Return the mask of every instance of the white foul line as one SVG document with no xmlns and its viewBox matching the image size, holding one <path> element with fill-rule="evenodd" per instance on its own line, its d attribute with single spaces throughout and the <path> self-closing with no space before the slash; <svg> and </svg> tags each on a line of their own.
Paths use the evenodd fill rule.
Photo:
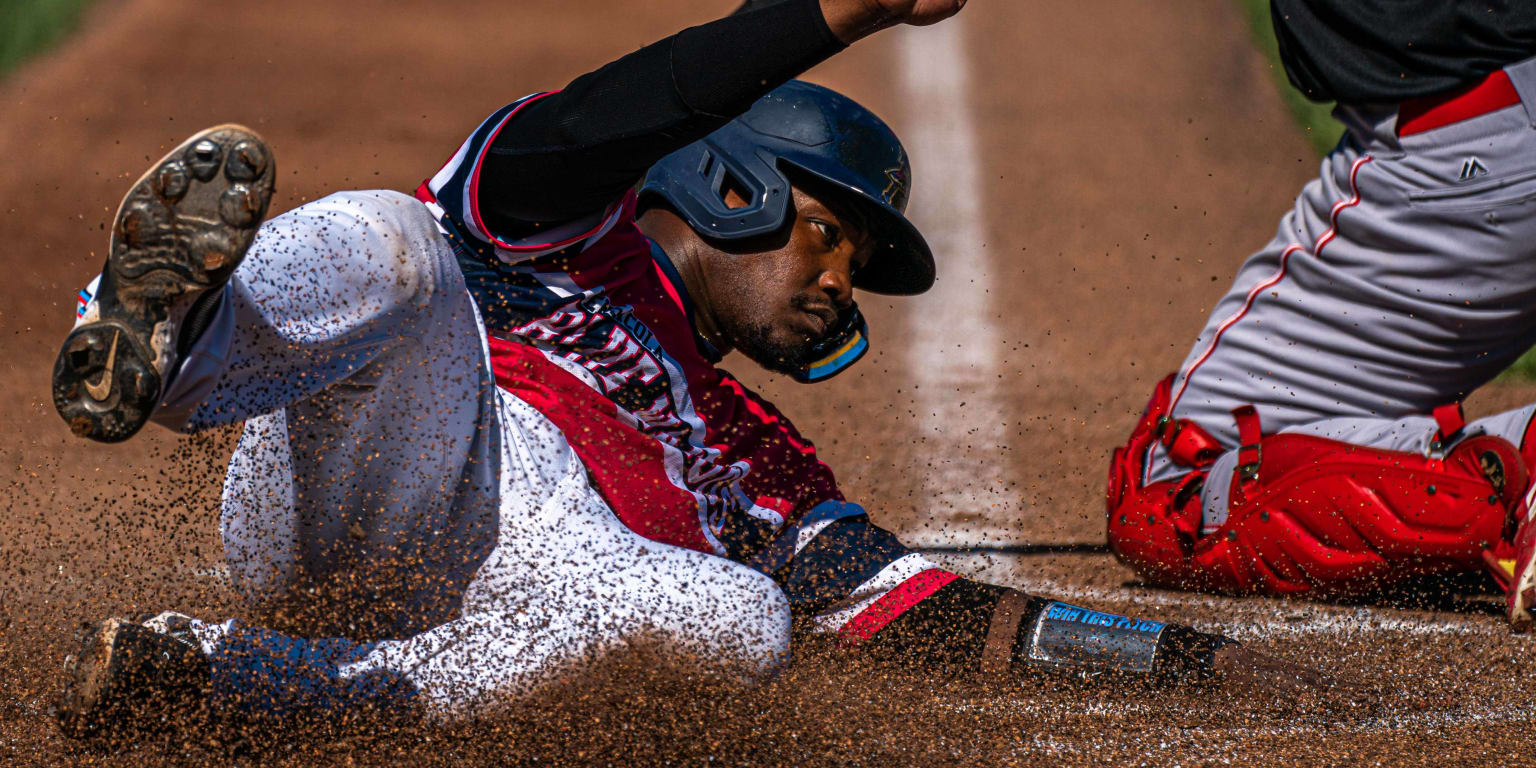
<svg viewBox="0 0 1536 768">
<path fill-rule="evenodd" d="M 897 29 L 901 93 L 906 110 L 902 136 L 914 166 L 912 196 L 908 212 L 928 240 L 939 266 L 936 287 L 905 307 L 908 367 L 916 387 L 919 436 L 931 469 L 925 485 L 925 508 L 918 510 L 931 526 L 902 536 L 909 546 L 929 546 L 957 541 L 996 543 L 1013 534 L 987 520 L 1007 519 L 1016 509 L 1016 501 L 1007 491 L 1011 474 L 998 458 L 1005 433 L 1004 405 L 997 395 L 1000 343 L 990 287 L 995 277 L 987 257 L 977 142 L 970 88 L 964 15 L 933 27 Z"/>
</svg>

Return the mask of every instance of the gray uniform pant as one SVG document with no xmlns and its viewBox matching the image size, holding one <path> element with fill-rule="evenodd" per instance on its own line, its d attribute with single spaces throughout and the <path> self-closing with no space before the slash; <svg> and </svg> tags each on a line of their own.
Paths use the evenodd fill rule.
<svg viewBox="0 0 1536 768">
<path fill-rule="evenodd" d="M 1505 68 L 1523 103 L 1406 137 L 1396 135 L 1396 106 L 1342 106 L 1334 113 L 1349 129 L 1335 150 L 1322 161 L 1319 177 L 1306 185 L 1270 243 L 1243 263 L 1230 290 L 1216 305 L 1173 383 L 1172 416 L 1199 423 L 1225 446 L 1236 448 L 1237 430 L 1229 411 L 1243 404 L 1256 405 L 1265 433 L 1303 431 L 1379 448 L 1425 451 L 1436 426 L 1424 415 L 1440 405 L 1456 402 L 1497 375 L 1536 340 L 1536 61 L 1531 59 Z M 1213 530 L 1225 519 L 1234 450 L 1220 457 L 1203 492 L 1205 530 Z M 1491 433 L 1519 445 L 1531 420 L 1532 407 L 1471 423 L 1464 434 Z M 1169 480 L 1188 470 L 1173 463 L 1155 446 L 1146 481 Z"/>
</svg>

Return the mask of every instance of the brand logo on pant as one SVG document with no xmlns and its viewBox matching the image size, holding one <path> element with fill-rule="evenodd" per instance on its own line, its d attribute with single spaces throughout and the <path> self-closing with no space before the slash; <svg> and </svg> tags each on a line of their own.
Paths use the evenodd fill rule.
<svg viewBox="0 0 1536 768">
<path fill-rule="evenodd" d="M 1468 181 L 1476 177 L 1488 174 L 1489 170 L 1477 157 L 1471 156 L 1466 159 L 1462 165 L 1458 181 L 1464 182 Z"/>
</svg>

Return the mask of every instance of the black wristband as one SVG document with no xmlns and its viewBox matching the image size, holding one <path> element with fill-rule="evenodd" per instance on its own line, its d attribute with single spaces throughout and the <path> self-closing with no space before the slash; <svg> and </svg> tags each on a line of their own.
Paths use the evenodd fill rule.
<svg viewBox="0 0 1536 768">
<path fill-rule="evenodd" d="M 906 611 L 861 645 L 864 652 L 929 667 L 960 671 L 983 666 L 991 627 L 1000 599 L 1009 593 L 1018 594 L 1012 590 L 962 579 L 956 579 Z"/>
</svg>

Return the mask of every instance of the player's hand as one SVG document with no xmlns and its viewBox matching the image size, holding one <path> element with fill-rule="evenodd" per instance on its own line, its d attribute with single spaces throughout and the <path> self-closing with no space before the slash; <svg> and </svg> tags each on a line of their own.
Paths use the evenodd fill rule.
<svg viewBox="0 0 1536 768">
<path fill-rule="evenodd" d="M 885 17 L 900 23 L 918 26 L 934 24 L 958 13 L 965 4 L 966 0 L 863 0 L 868 5 L 877 7 Z"/>
<path fill-rule="evenodd" d="M 1253 651 L 1241 645 L 1234 644 L 1222 647 L 1213 652 L 1211 669 L 1214 673 L 1214 682 L 1238 690 L 1250 690 L 1254 693 L 1270 696 L 1315 693 L 1331 690 L 1345 690 L 1351 687 L 1320 671 Z"/>
<path fill-rule="evenodd" d="M 934 24 L 958 13 L 967 0 L 820 0 L 823 15 L 834 34 L 845 43 L 851 43 L 876 31 L 900 24 L 920 26 Z"/>
</svg>

